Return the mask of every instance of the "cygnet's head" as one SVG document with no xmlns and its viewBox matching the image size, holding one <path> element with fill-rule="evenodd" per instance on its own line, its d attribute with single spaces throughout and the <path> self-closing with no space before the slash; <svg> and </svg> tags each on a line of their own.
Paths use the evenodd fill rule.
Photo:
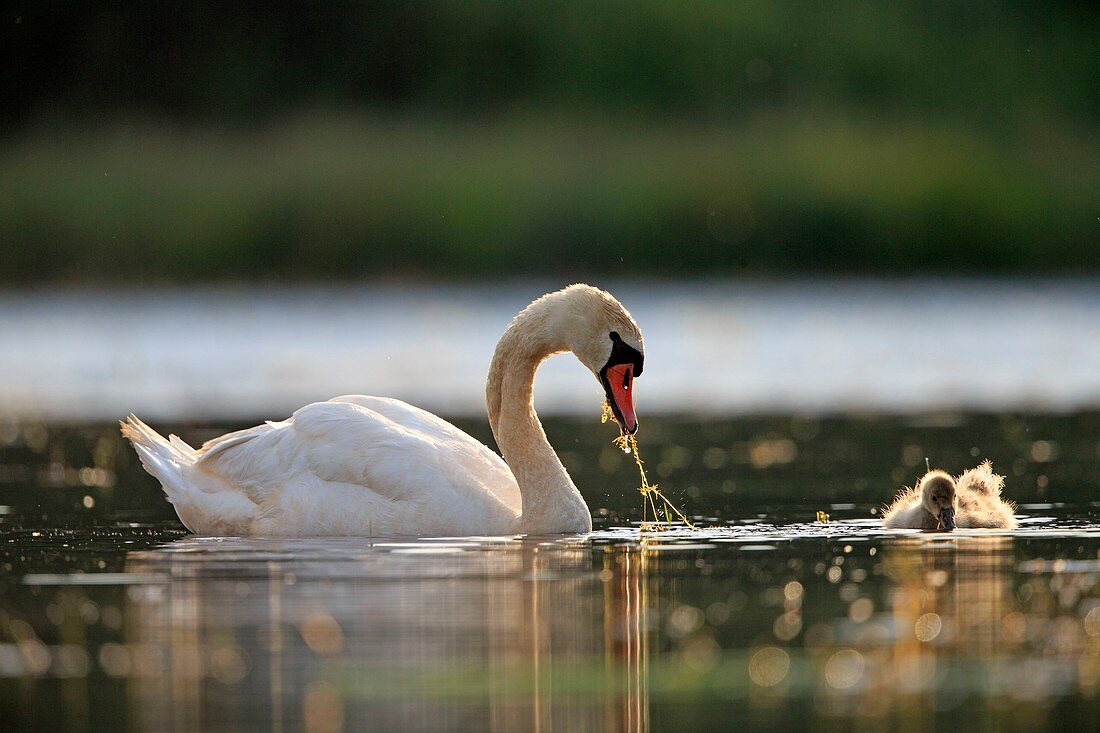
<svg viewBox="0 0 1100 733">
<path fill-rule="evenodd" d="M 634 434 L 638 428 L 638 420 L 636 416 L 633 379 L 642 374 L 644 358 L 644 344 L 640 329 L 627 310 L 610 294 L 592 286 L 577 284 L 546 297 L 560 297 L 562 307 L 555 314 L 556 325 L 566 337 L 566 345 L 599 380 L 623 434 Z"/>
<path fill-rule="evenodd" d="M 937 519 L 939 529 L 946 530 L 955 530 L 956 496 L 956 488 L 954 480 L 949 474 L 940 470 L 934 470 L 927 473 L 919 482 L 922 506 Z"/>
</svg>

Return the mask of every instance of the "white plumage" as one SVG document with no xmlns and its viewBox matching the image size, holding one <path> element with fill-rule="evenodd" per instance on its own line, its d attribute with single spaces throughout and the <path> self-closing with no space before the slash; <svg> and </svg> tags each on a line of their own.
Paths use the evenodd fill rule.
<svg viewBox="0 0 1100 733">
<path fill-rule="evenodd" d="M 641 334 L 627 312 L 609 295 L 589 286 L 573 286 L 536 300 L 510 324 L 494 354 L 487 391 L 492 429 L 513 468 L 487 447 L 440 417 L 396 399 L 355 395 L 307 405 L 287 419 L 220 436 L 195 449 L 174 435 L 166 439 L 132 414 L 121 425 L 123 435 L 131 441 L 146 470 L 159 480 L 182 522 L 193 532 L 209 535 L 281 536 L 344 535 L 408 536 L 497 535 L 518 533 L 581 532 L 592 528 L 589 511 L 546 438 L 529 399 L 536 369 L 549 354 L 570 349 L 595 373 L 610 359 L 611 343 L 607 334 L 612 330 L 641 350 Z"/>
<path fill-rule="evenodd" d="M 193 532 L 217 535 L 322 535 L 391 534 L 395 528 L 415 527 L 417 535 L 517 533 L 521 506 L 518 485 L 504 461 L 482 444 L 439 417 L 395 399 L 363 396 L 347 396 L 302 407 L 291 418 L 220 436 L 195 450 L 173 435 L 167 441 L 131 414 L 122 429 L 131 440 L 147 470 L 160 479 L 182 522 Z"/>
</svg>

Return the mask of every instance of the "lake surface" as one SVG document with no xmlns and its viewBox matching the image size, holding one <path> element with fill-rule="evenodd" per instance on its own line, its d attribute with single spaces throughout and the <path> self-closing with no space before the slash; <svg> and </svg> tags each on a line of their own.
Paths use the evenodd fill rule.
<svg viewBox="0 0 1100 733">
<path fill-rule="evenodd" d="M 636 472 L 592 411 L 591 419 L 550 419 L 546 429 L 594 511 L 597 531 L 585 537 L 408 539 L 242 540 L 187 535 L 112 425 L 7 421 L 0 432 L 0 727 L 13 730 L 548 731 L 845 730 L 1096 731 L 1100 711 L 1100 414 L 928 413 L 912 416 L 751 416 L 721 420 L 649 415 L 639 437 L 654 480 L 698 522 L 700 530 L 642 531 Z M 921 474 L 926 459 L 955 473 L 988 457 L 1005 477 L 1024 524 L 1014 532 L 883 532 L 877 507 Z M 246 421 L 215 426 L 159 425 L 195 442 Z M 483 420 L 459 419 L 459 426 L 488 441 Z"/>
<path fill-rule="evenodd" d="M 279 419 L 305 403 L 351 393 L 397 396 L 439 414 L 484 416 L 483 382 L 495 343 L 512 317 L 534 298 L 565 283 L 531 282 L 495 286 L 381 285 L 341 288 L 221 288 L 162 290 L 0 292 L 0 414 L 32 415 L 47 420 L 114 420 L 132 411 L 149 420 L 236 420 L 247 415 Z M 633 312 L 646 337 L 646 370 L 637 387 L 640 414 L 679 412 L 724 417 L 755 412 L 924 411 L 938 409 L 1065 411 L 1100 408 L 1100 340 L 1088 337 L 1100 321 L 1100 280 L 988 280 L 916 278 L 896 281 L 865 280 L 668 283 L 626 282 L 605 284 Z M 535 399 L 542 414 L 598 414 L 603 391 L 573 357 L 552 358 L 540 372 Z"/>
</svg>

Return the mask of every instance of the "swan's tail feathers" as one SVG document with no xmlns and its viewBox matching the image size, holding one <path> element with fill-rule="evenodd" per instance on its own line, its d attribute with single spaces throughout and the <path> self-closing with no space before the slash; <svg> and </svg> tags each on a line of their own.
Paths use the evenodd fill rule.
<svg viewBox="0 0 1100 733">
<path fill-rule="evenodd" d="M 193 451 L 188 451 L 188 445 L 174 436 L 166 439 L 134 415 L 130 414 L 126 420 L 120 422 L 121 434 L 131 442 L 146 471 L 159 480 L 169 501 L 177 507 L 177 513 L 190 530 L 195 531 L 185 517 L 186 512 L 181 510 L 189 503 L 189 494 L 194 492 L 183 475 L 183 466 L 194 462 Z"/>
<path fill-rule="evenodd" d="M 131 413 L 120 425 L 123 436 L 130 440 L 146 471 L 159 480 L 168 499 L 173 505 L 181 521 L 191 532 L 214 535 L 236 535 L 247 534 L 257 510 L 256 505 L 232 483 L 217 475 L 205 471 L 195 465 L 202 454 L 173 434 L 166 439 Z"/>
<path fill-rule="evenodd" d="M 130 414 L 126 420 L 120 422 L 121 431 L 124 437 L 130 440 L 148 472 L 163 480 L 174 471 L 178 473 L 179 464 L 190 464 L 195 462 L 194 450 L 186 443 L 174 435 L 166 439 L 134 415 Z"/>
</svg>

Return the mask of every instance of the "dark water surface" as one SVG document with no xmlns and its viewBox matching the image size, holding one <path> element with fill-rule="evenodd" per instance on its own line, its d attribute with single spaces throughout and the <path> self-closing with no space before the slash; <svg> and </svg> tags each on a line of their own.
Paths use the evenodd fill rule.
<svg viewBox="0 0 1100 733">
<path fill-rule="evenodd" d="M 553 421 L 547 429 L 597 516 L 597 531 L 587 537 L 515 538 L 250 540 L 188 536 L 111 426 L 0 425 L 0 725 L 11 730 L 555 730 L 694 730 L 722 728 L 774 730 L 1098 730 L 1100 718 L 1100 415 L 1061 416 L 767 417 L 720 421 L 648 417 L 640 439 L 654 479 L 704 527 L 697 531 L 639 532 L 641 505 L 632 466 L 609 446 L 610 432 L 593 421 Z M 1007 478 L 1006 494 L 1019 502 L 1022 527 L 1014 532 L 888 533 L 878 527 L 877 507 L 922 471 L 925 457 L 955 473 L 987 457 Z M 175 429 L 194 443 L 218 431 L 181 426 Z M 479 437 L 488 437 L 478 421 L 459 421 Z"/>
</svg>

